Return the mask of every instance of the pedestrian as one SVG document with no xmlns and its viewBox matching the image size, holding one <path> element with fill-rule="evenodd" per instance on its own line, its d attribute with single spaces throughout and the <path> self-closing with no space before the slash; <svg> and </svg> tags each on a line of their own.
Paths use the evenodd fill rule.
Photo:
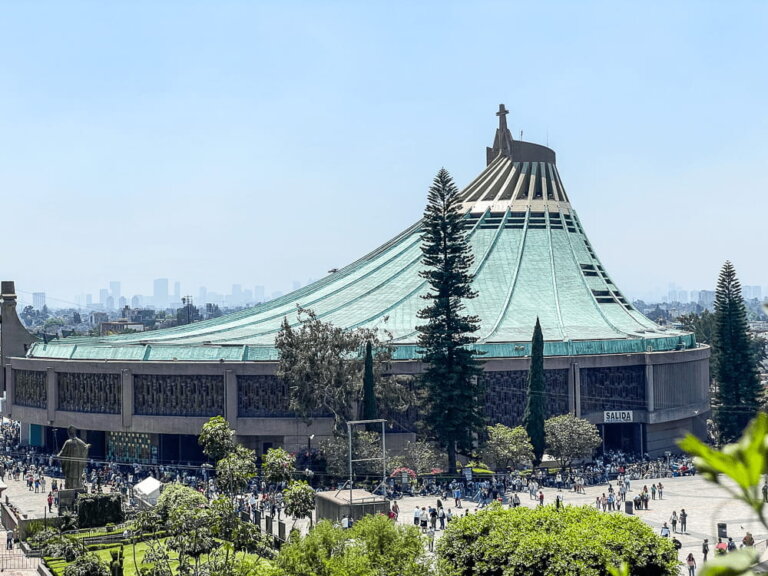
<svg viewBox="0 0 768 576">
<path fill-rule="evenodd" d="M 438 520 L 440 524 L 440 530 L 444 530 L 445 528 L 446 514 L 444 509 L 442 506 L 438 508 L 437 515 Z"/>
<path fill-rule="evenodd" d="M 416 527 L 420 526 L 420 521 L 421 509 L 417 506 L 416 506 L 413 513 L 413 523 Z"/>
<path fill-rule="evenodd" d="M 458 508 L 462 508 L 461 497 L 462 494 L 460 489 L 457 484 L 453 491 L 453 495 L 455 502 L 455 507 Z"/>
<path fill-rule="evenodd" d="M 399 516 L 399 512 L 400 512 L 398 503 L 395 501 L 392 506 L 392 511 L 394 514 L 394 519 L 397 520 Z"/>
<path fill-rule="evenodd" d="M 702 546 L 703 562 L 706 562 L 708 557 L 709 549 L 708 539 L 704 539 Z"/>
<path fill-rule="evenodd" d="M 657 500 L 656 499 L 657 488 L 655 482 L 651 487 L 651 495 L 653 500 Z"/>
<path fill-rule="evenodd" d="M 428 549 L 429 553 L 434 551 L 435 529 L 431 527 L 430 527 L 428 531 L 427 530 L 428 542 Z"/>
<path fill-rule="evenodd" d="M 663 499 L 663 486 L 661 482 L 659 482 L 657 486 L 659 498 L 660 500 Z"/>
<path fill-rule="evenodd" d="M 695 558 L 694 557 L 692 553 L 689 553 L 688 557 L 687 555 L 686 563 L 688 567 L 688 575 L 691 576 L 695 576 L 696 564 Z"/>
<path fill-rule="evenodd" d="M 670 535 L 670 531 L 668 526 L 666 522 L 664 522 L 662 527 L 660 531 L 660 535 L 663 537 L 668 538 Z"/>
<path fill-rule="evenodd" d="M 513 508 L 519 507 L 521 503 L 520 499 L 517 493 L 515 493 L 512 499 L 511 504 Z"/>
<path fill-rule="evenodd" d="M 680 530 L 681 533 L 686 533 L 687 531 L 687 514 L 685 511 L 685 509 L 681 509 L 679 516 Z"/>
<path fill-rule="evenodd" d="M 7 547 L 8 551 L 13 549 L 14 535 L 14 530 L 11 528 L 9 528 L 6 533 L 7 543 Z"/>
<path fill-rule="evenodd" d="M 544 496 L 543 491 L 540 490 L 538 496 L 539 507 L 544 505 Z"/>
<path fill-rule="evenodd" d="M 762 489 L 762 493 L 764 501 L 764 503 L 768 503 L 768 480 L 763 484 Z"/>
<path fill-rule="evenodd" d="M 746 532 L 746 534 L 743 539 L 742 541 L 742 545 L 746 547 L 750 547 L 754 546 L 754 539 L 751 533 L 750 532 Z"/>
<path fill-rule="evenodd" d="M 737 550 L 737 548 L 736 544 L 730 536 L 728 539 L 727 548 L 727 552 L 732 552 Z"/>
<path fill-rule="evenodd" d="M 53 498 L 53 494 L 50 492 L 49 492 L 47 497 L 48 511 L 50 513 L 52 512 Z"/>
<path fill-rule="evenodd" d="M 676 511 L 673 510 L 672 514 L 669 520 L 670 524 L 671 524 L 672 530 L 673 533 L 677 533 L 677 529 L 678 517 Z"/>
<path fill-rule="evenodd" d="M 419 520 L 420 518 L 420 526 L 422 533 L 426 533 L 429 519 L 428 512 L 425 507 L 422 507 L 420 513 Z"/>
</svg>

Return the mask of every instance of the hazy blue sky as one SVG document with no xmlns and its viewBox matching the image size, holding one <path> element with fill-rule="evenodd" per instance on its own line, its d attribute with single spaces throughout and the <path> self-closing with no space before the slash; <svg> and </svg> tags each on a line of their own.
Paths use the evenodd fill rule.
<svg viewBox="0 0 768 576">
<path fill-rule="evenodd" d="M 151 293 L 153 277 L 169 277 L 194 295 L 199 285 L 226 292 L 232 283 L 286 290 L 294 279 L 316 278 L 363 255 L 420 218 L 431 177 L 444 165 L 462 188 L 485 166 L 485 147 L 493 141 L 498 103 L 506 103 L 513 135 L 554 147 L 563 181 L 597 253 L 619 286 L 634 297 L 674 282 L 687 289 L 713 287 L 722 261 L 732 259 L 743 284 L 768 284 L 766 249 L 768 242 L 768 98 L 768 2 L 297 2 L 27 1 L 0 1 L 0 189 L 2 193 L 2 278 L 16 280 L 18 291 L 42 291 L 65 300 L 122 279 L 124 294 Z"/>
</svg>

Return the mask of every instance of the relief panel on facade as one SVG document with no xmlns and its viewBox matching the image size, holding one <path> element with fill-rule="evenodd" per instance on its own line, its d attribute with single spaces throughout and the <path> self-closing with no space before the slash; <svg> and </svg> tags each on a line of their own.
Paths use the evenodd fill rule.
<svg viewBox="0 0 768 576">
<path fill-rule="evenodd" d="M 17 405 L 45 409 L 47 405 L 47 399 L 46 372 L 42 371 L 20 370 L 14 370 L 14 403 Z"/>
<path fill-rule="evenodd" d="M 134 378 L 134 413 L 138 415 L 204 417 L 224 415 L 224 376 L 198 375 L 183 376 L 169 375 L 154 375 L 136 374 Z"/>
<path fill-rule="evenodd" d="M 58 373 L 58 409 L 64 411 L 95 413 L 116 414 L 121 413 L 121 383 L 119 374 L 77 373 L 63 373 Z"/>
<path fill-rule="evenodd" d="M 580 370 L 581 389 L 581 411 L 583 415 L 610 410 L 642 410 L 646 409 L 645 386 L 645 366 L 622 366 L 620 367 L 585 368 Z"/>
<path fill-rule="evenodd" d="M 510 427 L 514 427 L 522 424 L 527 395 L 527 384 L 528 370 L 520 371 L 493 371 L 485 372 L 482 376 L 486 387 L 485 414 L 488 421 L 493 424 L 500 423 Z M 546 418 L 557 415 L 569 413 L 568 390 L 568 369 L 561 370 L 545 370 Z"/>
<path fill-rule="evenodd" d="M 287 386 L 274 375 L 251 375 L 237 377 L 238 400 L 238 417 L 293 417 L 294 413 L 289 408 L 289 392 Z"/>
</svg>

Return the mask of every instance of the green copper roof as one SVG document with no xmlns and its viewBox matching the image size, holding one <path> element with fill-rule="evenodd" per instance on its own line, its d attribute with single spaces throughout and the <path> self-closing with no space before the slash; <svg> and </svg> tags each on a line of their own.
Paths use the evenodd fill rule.
<svg viewBox="0 0 768 576">
<path fill-rule="evenodd" d="M 541 320 L 547 355 L 625 353 L 679 349 L 696 345 L 692 334 L 661 328 L 633 308 L 601 265 L 565 192 L 554 161 L 554 153 L 549 148 L 512 140 L 507 130 L 505 139 L 497 137 L 494 159 L 462 193 L 468 237 L 475 256 L 474 287 L 479 297 L 467 302 L 467 311 L 482 319 L 477 348 L 485 351 L 485 358 L 527 356 L 536 316 Z M 385 328 L 394 335 L 399 359 L 417 358 L 417 311 L 424 307 L 425 282 L 421 279 L 420 222 L 361 259 L 319 281 L 280 298 L 234 314 L 186 326 L 150 332 L 100 338 L 72 338 L 31 346 L 28 357 L 75 359 L 167 361 L 245 361 L 276 360 L 274 340 L 284 316 L 296 323 L 296 305 L 313 309 L 321 319 L 346 328 L 365 326 Z M 499 149 L 499 139 L 507 149 Z"/>
</svg>

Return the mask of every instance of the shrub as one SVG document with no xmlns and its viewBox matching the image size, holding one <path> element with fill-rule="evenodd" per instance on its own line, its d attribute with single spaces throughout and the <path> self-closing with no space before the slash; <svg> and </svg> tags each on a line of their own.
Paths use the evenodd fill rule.
<svg viewBox="0 0 768 576">
<path fill-rule="evenodd" d="M 107 566 L 95 555 L 91 554 L 87 554 L 78 558 L 64 570 L 63 576 L 110 576 L 110 572 Z"/>
<path fill-rule="evenodd" d="M 52 557 L 64 558 L 67 562 L 71 562 L 81 555 L 83 551 L 81 544 L 71 538 L 64 536 L 59 535 L 48 540 L 43 547 L 42 552 L 43 556 Z"/>
<path fill-rule="evenodd" d="M 103 526 L 109 523 L 115 523 L 122 522 L 123 518 L 121 499 L 118 494 L 84 494 L 78 496 L 77 502 L 78 514 L 78 524 L 80 528 L 86 528 L 99 526 Z"/>
<path fill-rule="evenodd" d="M 580 576 L 608 576 L 608 567 L 627 561 L 630 574 L 640 576 L 672 576 L 677 574 L 677 554 L 671 542 L 657 535 L 637 518 L 616 514 L 606 514 L 589 507 L 567 506 L 559 509 L 553 506 L 532 509 L 526 508 L 505 509 L 493 504 L 489 510 L 463 517 L 451 522 L 437 546 L 440 574 L 446 576 L 468 576 L 474 574 L 479 566 L 483 566 L 483 573 L 510 576 L 551 576 L 576 573 Z"/>
</svg>

